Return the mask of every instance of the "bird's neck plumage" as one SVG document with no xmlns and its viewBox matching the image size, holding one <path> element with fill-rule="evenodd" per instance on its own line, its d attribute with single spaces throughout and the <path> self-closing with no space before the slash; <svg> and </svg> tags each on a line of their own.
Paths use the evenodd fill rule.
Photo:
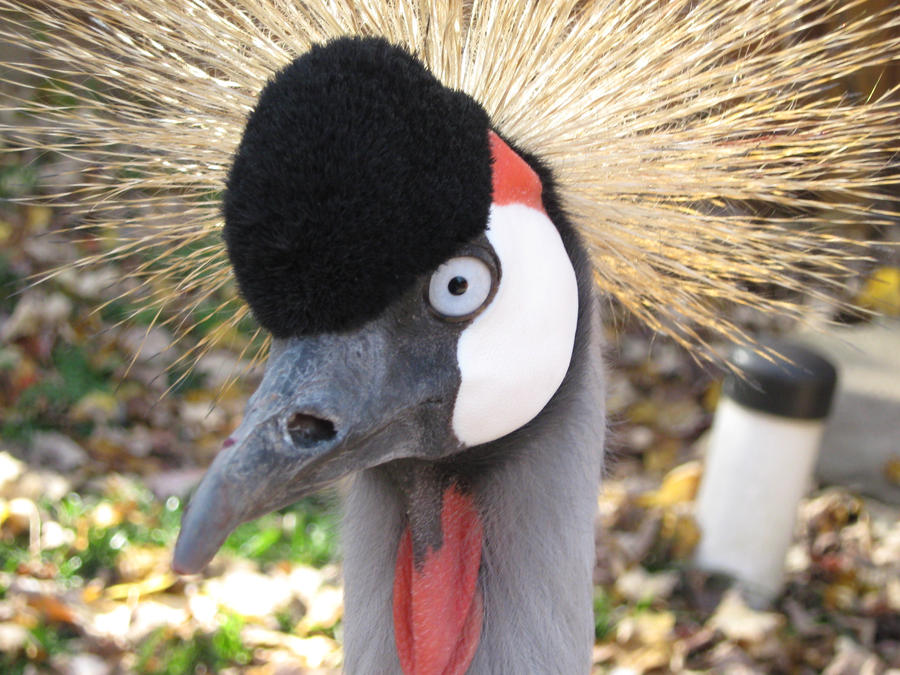
<svg viewBox="0 0 900 675">
<path fill-rule="evenodd" d="M 483 534 L 477 589 L 482 604 L 480 637 L 468 674 L 528 672 L 577 674 L 589 672 L 591 647 L 593 643 L 592 573 L 595 556 L 593 530 L 604 433 L 603 381 L 599 351 L 600 332 L 590 300 L 584 303 L 572 364 L 563 385 L 541 414 L 525 427 L 497 441 L 468 451 L 459 461 L 459 483 L 472 498 Z M 347 495 L 343 531 L 345 594 L 344 644 L 346 673 L 401 673 L 394 631 L 394 588 L 400 542 L 417 513 L 406 514 L 420 502 L 409 494 L 412 483 L 396 478 L 417 473 L 391 464 L 358 473 Z M 452 480 L 453 464 L 442 464 L 442 481 Z"/>
</svg>

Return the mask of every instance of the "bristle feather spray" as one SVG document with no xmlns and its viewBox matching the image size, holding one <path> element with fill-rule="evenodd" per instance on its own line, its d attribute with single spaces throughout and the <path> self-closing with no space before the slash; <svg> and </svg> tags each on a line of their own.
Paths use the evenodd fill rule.
<svg viewBox="0 0 900 675">
<path fill-rule="evenodd" d="M 83 267 L 114 258 L 138 260 L 133 298 L 181 335 L 191 330 L 195 308 L 215 298 L 229 318 L 183 357 L 191 360 L 247 318 L 248 309 L 237 300 L 225 251 L 219 240 L 221 192 L 231 158 L 258 93 L 271 75 L 314 44 L 345 34 L 382 36 L 416 54 L 445 85 L 465 91 L 484 106 L 498 131 L 552 167 L 563 204 L 588 243 L 599 287 L 650 326 L 705 357 L 712 339 L 751 340 L 723 307 L 736 304 L 795 318 L 803 313 L 802 303 L 784 294 L 759 294 L 761 285 L 836 299 L 870 242 L 842 235 L 846 225 L 887 226 L 896 220 L 898 92 L 873 89 L 853 99 L 841 86 L 851 77 L 896 68 L 900 53 L 900 9 L 893 3 L 821 0 L 560 0 L 549 2 L 370 0 L 121 0 L 58 0 L 21 6 L 16 0 L 0 0 L 2 37 L 31 46 L 41 58 L 4 66 L 61 85 L 73 101 L 61 105 L 31 94 L 5 106 L 32 118 L 32 123 L 0 126 L 8 150 L 33 149 L 72 155 L 86 163 L 90 179 L 48 195 L 51 202 L 75 210 L 85 231 L 105 239 L 106 247 L 76 263 Z"/>
</svg>

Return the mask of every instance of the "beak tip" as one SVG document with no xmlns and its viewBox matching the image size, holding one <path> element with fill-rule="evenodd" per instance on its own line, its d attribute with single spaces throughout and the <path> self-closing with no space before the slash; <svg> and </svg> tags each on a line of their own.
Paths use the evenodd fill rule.
<svg viewBox="0 0 900 675">
<path fill-rule="evenodd" d="M 198 556 L 196 550 L 190 550 L 183 542 L 182 537 L 179 537 L 175 547 L 171 567 L 176 574 L 183 575 L 189 575 L 198 573 L 208 564 L 209 560 L 205 560 Z"/>
<path fill-rule="evenodd" d="M 234 527 L 233 523 L 223 523 L 203 517 L 208 510 L 197 508 L 184 516 L 181 529 L 174 548 L 172 563 L 172 570 L 178 574 L 186 575 L 199 573 L 210 563 Z"/>
<path fill-rule="evenodd" d="M 197 571 L 190 569 L 182 564 L 180 564 L 177 560 L 173 560 L 171 567 L 174 573 L 180 576 L 195 574 Z"/>
</svg>

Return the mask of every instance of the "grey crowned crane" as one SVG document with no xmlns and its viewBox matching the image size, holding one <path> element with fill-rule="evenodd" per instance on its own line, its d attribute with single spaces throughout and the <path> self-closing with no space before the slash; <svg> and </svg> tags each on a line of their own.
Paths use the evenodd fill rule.
<svg viewBox="0 0 900 675">
<path fill-rule="evenodd" d="M 174 557 L 177 572 L 197 572 L 206 565 L 234 527 L 352 474 L 343 517 L 345 596 L 345 665 L 348 673 L 425 675 L 477 673 L 588 673 L 593 635 L 591 579 L 594 560 L 593 524 L 604 434 L 603 389 L 591 268 L 582 244 L 560 208 L 549 171 L 492 131 L 487 113 L 470 97 L 442 86 L 413 56 L 381 39 L 343 38 L 315 47 L 280 72 L 265 87 L 248 121 L 227 180 L 224 236 L 241 293 L 274 339 L 262 383 L 247 405 L 244 419 L 211 466 L 187 508 Z"/>
<path fill-rule="evenodd" d="M 760 284 L 842 301 L 842 281 L 853 274 L 846 250 L 865 255 L 867 246 L 836 236 L 831 225 L 893 223 L 896 196 L 871 209 L 876 190 L 898 184 L 890 165 L 900 103 L 871 85 L 856 100 L 833 93 L 834 84 L 896 63 L 900 5 L 814 0 L 739 2 L 631 0 L 480 1 L 356 0 L 58 0 L 45 4 L 0 0 L 0 36 L 42 52 L 34 63 L 3 65 L 64 86 L 64 101 L 44 93 L 4 105 L 0 131 L 8 148 L 62 153 L 89 162 L 83 181 L 50 188 L 53 198 L 106 238 L 76 266 L 138 257 L 135 282 L 124 293 L 184 336 L 193 308 L 220 294 L 227 333 L 248 311 L 228 293 L 233 275 L 259 323 L 275 337 L 262 384 L 192 500 L 176 549 L 175 568 L 188 573 L 204 567 L 234 525 L 351 475 L 344 511 L 345 657 L 349 673 L 585 673 L 590 666 L 592 522 L 603 440 L 602 387 L 593 282 L 643 321 L 702 356 L 710 338 L 750 339 L 722 310 L 723 301 L 773 314 L 802 316 L 802 305 L 756 292 Z M 222 215 L 214 199 L 226 182 L 224 235 L 231 266 L 218 242 Z M 43 123 L 21 125 L 22 111 Z M 217 332 L 197 347 L 225 341 Z"/>
</svg>

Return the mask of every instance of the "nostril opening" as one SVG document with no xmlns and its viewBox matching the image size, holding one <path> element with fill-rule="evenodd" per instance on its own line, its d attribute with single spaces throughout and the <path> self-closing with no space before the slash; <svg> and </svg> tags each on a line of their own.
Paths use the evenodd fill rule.
<svg viewBox="0 0 900 675">
<path fill-rule="evenodd" d="M 307 414 L 301 413 L 296 413 L 288 420 L 287 430 L 295 444 L 302 447 L 310 447 L 320 442 L 332 439 L 336 434 L 334 424 L 330 421 Z"/>
</svg>

